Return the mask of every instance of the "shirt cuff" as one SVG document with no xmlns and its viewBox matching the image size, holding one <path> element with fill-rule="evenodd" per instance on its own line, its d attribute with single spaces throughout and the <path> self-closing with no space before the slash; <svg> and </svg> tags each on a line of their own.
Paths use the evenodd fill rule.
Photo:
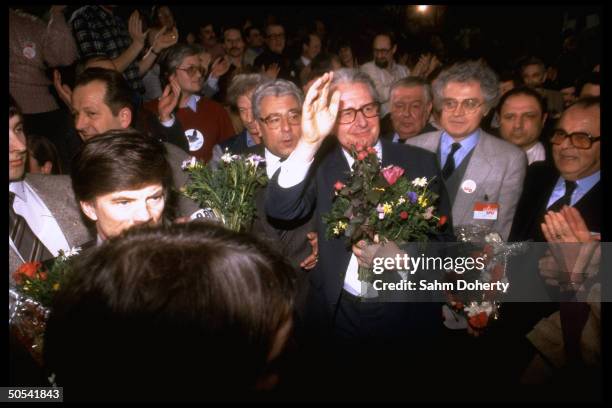
<svg viewBox="0 0 612 408">
<path fill-rule="evenodd" d="M 284 162 L 282 162 L 278 182 L 279 186 L 283 188 L 290 188 L 300 183 L 305 179 L 310 167 L 312 164 L 315 154 L 318 149 L 319 145 L 311 145 L 299 142 L 296 148 Z"/>
<path fill-rule="evenodd" d="M 173 126 L 175 122 L 175 116 L 171 114 L 171 118 L 170 119 L 166 121 L 161 121 L 160 119 L 160 122 L 164 127 L 169 128 Z"/>
</svg>

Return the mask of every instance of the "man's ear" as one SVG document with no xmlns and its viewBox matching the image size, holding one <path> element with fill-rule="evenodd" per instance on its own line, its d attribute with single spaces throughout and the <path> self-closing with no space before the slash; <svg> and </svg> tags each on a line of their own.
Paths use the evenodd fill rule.
<svg viewBox="0 0 612 408">
<path fill-rule="evenodd" d="M 397 48 L 397 44 L 393 46 L 392 49 L 391 54 L 394 55 L 395 55 Z"/>
<path fill-rule="evenodd" d="M 96 211 L 95 207 L 91 202 L 85 201 L 79 201 L 82 210 L 86 216 L 94 222 L 98 220 L 97 212 Z"/>
<path fill-rule="evenodd" d="M 119 120 L 122 127 L 124 129 L 128 128 L 132 123 L 132 111 L 127 107 L 123 107 L 119 112 Z"/>
<path fill-rule="evenodd" d="M 431 114 L 433 106 L 433 102 L 431 101 L 426 105 L 426 110 L 428 118 L 430 114 Z"/>
<path fill-rule="evenodd" d="M 548 117 L 548 113 L 543 113 L 542 118 L 542 125 L 544 125 L 545 124 Z"/>
</svg>

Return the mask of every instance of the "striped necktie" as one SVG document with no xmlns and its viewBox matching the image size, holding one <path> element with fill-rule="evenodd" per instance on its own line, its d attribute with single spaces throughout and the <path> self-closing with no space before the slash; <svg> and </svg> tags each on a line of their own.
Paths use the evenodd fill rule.
<svg viewBox="0 0 612 408">
<path fill-rule="evenodd" d="M 33 232 L 24 217 L 18 214 L 14 210 L 13 205 L 15 197 L 14 193 L 9 191 L 9 235 L 25 262 L 30 262 L 50 259 L 54 257 Z"/>
</svg>

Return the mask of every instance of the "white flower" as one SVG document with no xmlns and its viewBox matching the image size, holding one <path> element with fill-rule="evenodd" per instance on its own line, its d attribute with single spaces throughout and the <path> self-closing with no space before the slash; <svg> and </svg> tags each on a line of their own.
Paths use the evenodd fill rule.
<svg viewBox="0 0 612 408">
<path fill-rule="evenodd" d="M 220 159 L 224 162 L 226 163 L 230 163 L 233 159 L 232 155 L 228 152 L 227 152 L 223 154 Z"/>
<path fill-rule="evenodd" d="M 196 157 L 192 156 L 191 159 L 184 160 L 182 163 L 181 167 L 183 170 L 192 168 L 197 165 L 197 161 Z"/>
<path fill-rule="evenodd" d="M 71 257 L 76 255 L 81 252 L 81 247 L 74 247 L 70 249 L 64 254 L 66 258 Z"/>
<path fill-rule="evenodd" d="M 405 203 L 406 201 L 404 197 L 400 197 L 397 202 L 398 205 Z"/>
<path fill-rule="evenodd" d="M 378 214 L 378 218 L 381 220 L 385 218 L 385 216 L 384 212 L 379 212 Z"/>
<path fill-rule="evenodd" d="M 411 182 L 413 186 L 420 187 L 425 187 L 427 184 L 427 178 L 425 177 L 420 177 L 422 178 L 417 178 L 415 179 Z"/>
<path fill-rule="evenodd" d="M 468 317 L 472 317 L 477 315 L 483 312 L 485 312 L 488 317 L 493 311 L 493 306 L 491 302 L 485 301 L 479 304 L 478 302 L 472 301 L 469 306 L 464 306 L 464 310 L 468 315 Z"/>
<path fill-rule="evenodd" d="M 431 206 L 426 209 L 427 210 L 423 213 L 423 217 L 426 221 L 427 220 L 431 219 L 433 215 L 434 208 L 435 207 Z"/>
</svg>

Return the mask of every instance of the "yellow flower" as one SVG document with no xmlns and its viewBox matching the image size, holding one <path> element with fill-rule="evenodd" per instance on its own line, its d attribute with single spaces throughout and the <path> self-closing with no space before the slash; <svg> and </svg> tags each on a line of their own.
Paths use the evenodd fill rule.
<svg viewBox="0 0 612 408">
<path fill-rule="evenodd" d="M 340 235 L 340 229 L 339 231 L 338 227 L 334 227 L 333 230 L 334 235 Z"/>
<path fill-rule="evenodd" d="M 345 230 L 348 226 L 348 224 L 346 222 L 340 221 L 338 223 L 338 229 L 341 231 Z"/>
<path fill-rule="evenodd" d="M 393 208 L 391 204 L 387 203 L 384 203 L 383 206 L 383 213 L 386 215 L 391 214 L 393 212 Z"/>
<path fill-rule="evenodd" d="M 59 290 L 60 286 L 59 283 L 55 283 L 54 285 L 53 283 L 52 289 L 55 291 Z"/>
<path fill-rule="evenodd" d="M 429 204 L 427 199 L 422 195 L 418 197 L 418 204 L 421 205 L 424 209 Z"/>
<path fill-rule="evenodd" d="M 378 187 L 380 188 L 373 188 L 373 190 L 383 192 L 386 190 L 383 188 L 382 188 Z"/>
</svg>

